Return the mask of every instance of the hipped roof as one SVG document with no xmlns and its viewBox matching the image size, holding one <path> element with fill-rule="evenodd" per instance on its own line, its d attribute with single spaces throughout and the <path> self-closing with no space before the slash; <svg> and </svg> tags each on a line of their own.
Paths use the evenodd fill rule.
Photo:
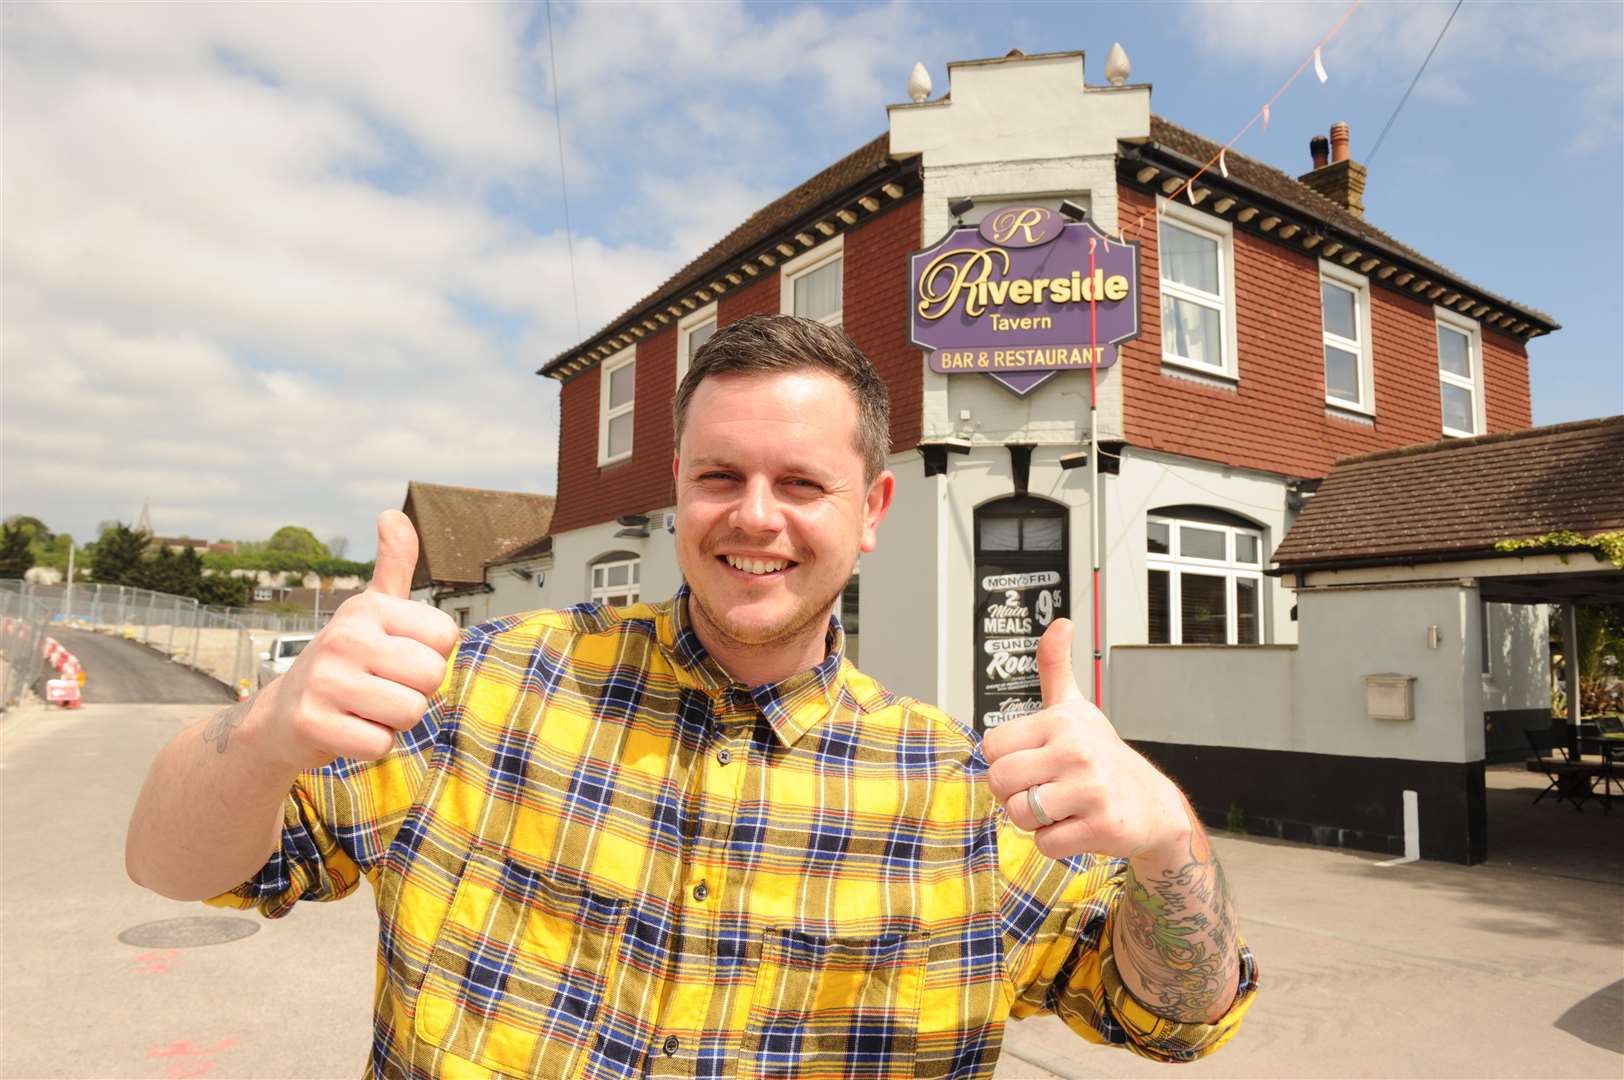
<svg viewBox="0 0 1624 1080">
<path fill-rule="evenodd" d="M 430 583 L 466 585 L 482 583 L 484 564 L 523 546 L 533 544 L 547 535 L 556 501 L 554 496 L 433 484 L 411 481 L 403 509 L 412 520 L 420 540 L 420 556 L 412 587 L 419 588 Z"/>
<path fill-rule="evenodd" d="M 1468 557 L 1496 556 L 1496 541 L 1531 538 L 1558 531 L 1573 531 L 1586 537 L 1624 529 L 1624 483 L 1620 483 L 1620 463 L 1624 461 L 1624 415 L 1464 439 L 1456 439 L 1350 457 L 1337 462 L 1273 555 L 1282 570 L 1302 570 L 1378 560 L 1400 562 L 1452 554 Z"/>
</svg>

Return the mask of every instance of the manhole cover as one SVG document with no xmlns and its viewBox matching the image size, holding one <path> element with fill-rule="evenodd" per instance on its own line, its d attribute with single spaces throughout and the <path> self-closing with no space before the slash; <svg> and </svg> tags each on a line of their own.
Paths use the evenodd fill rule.
<svg viewBox="0 0 1624 1080">
<path fill-rule="evenodd" d="M 146 923 L 129 928 L 119 934 L 118 939 L 125 944 L 144 947 L 179 948 L 220 944 L 244 938 L 257 932 L 260 926 L 255 920 L 223 916 L 198 916 L 176 918 Z"/>
</svg>

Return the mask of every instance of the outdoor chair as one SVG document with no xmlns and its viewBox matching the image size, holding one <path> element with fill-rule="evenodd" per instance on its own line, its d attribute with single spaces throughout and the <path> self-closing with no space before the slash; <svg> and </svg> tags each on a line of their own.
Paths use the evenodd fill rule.
<svg viewBox="0 0 1624 1080">
<path fill-rule="evenodd" d="M 1578 812 L 1582 812 L 1583 801 L 1593 794 L 1592 787 L 1594 779 L 1601 773 L 1603 767 L 1569 760 L 1555 755 L 1558 745 L 1554 731 L 1525 729 L 1524 733 L 1534 756 L 1525 764 L 1528 771 L 1542 774 L 1548 779 L 1548 786 L 1536 795 L 1532 803 L 1536 805 L 1548 794 L 1555 794 L 1558 799 L 1572 802 Z"/>
<path fill-rule="evenodd" d="M 1624 734 L 1624 717 L 1613 715 L 1615 716 L 1598 716 L 1595 721 L 1602 735 L 1613 735 Z"/>
</svg>

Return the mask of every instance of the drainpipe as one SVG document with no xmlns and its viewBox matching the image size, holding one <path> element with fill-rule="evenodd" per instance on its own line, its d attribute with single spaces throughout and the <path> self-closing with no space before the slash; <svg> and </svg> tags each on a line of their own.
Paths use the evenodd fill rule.
<svg viewBox="0 0 1624 1080">
<path fill-rule="evenodd" d="M 1093 652 L 1093 701 L 1097 709 L 1104 710 L 1100 604 L 1100 529 L 1102 518 L 1099 505 L 1099 470 L 1098 465 L 1099 445 L 1097 418 L 1097 381 L 1098 359 L 1097 322 L 1097 297 L 1091 288 L 1089 311 L 1090 323 L 1089 493 L 1092 624 L 1090 641 Z M 1090 281 L 1094 281 L 1096 272 L 1096 238 L 1089 239 Z"/>
</svg>

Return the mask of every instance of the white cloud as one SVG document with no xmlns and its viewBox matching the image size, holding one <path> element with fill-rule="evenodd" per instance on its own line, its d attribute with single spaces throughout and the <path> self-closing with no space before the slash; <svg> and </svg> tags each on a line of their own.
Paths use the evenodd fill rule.
<svg viewBox="0 0 1624 1080">
<path fill-rule="evenodd" d="M 354 555 L 367 557 L 376 510 L 400 502 L 408 478 L 547 492 L 557 471 L 556 384 L 532 374 L 540 364 L 611 319 L 781 191 L 844 151 L 880 129 L 915 57 L 940 63 L 958 39 L 903 3 L 866 8 L 587 5 L 555 11 L 574 219 L 574 277 L 558 217 L 556 155 L 545 45 L 535 9 L 504 5 L 7 5 L 2 11 L 4 193 L 0 225 L 3 513 L 30 512 L 80 534 L 104 518 L 132 519 L 148 497 L 160 531 L 253 538 L 291 521 L 352 538 Z"/>
</svg>

